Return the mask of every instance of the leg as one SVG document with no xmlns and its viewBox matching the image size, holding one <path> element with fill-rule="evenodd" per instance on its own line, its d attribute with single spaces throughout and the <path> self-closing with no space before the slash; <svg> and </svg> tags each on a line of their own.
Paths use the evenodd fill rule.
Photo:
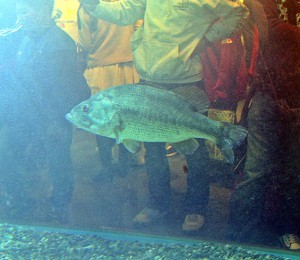
<svg viewBox="0 0 300 260">
<path fill-rule="evenodd" d="M 210 187 L 210 177 L 208 173 L 208 168 L 210 165 L 210 159 L 203 139 L 199 139 L 199 147 L 195 153 L 186 157 L 188 165 L 187 187 L 186 200 L 186 216 L 182 227 L 184 231 L 197 231 L 203 226 L 206 213 L 209 201 Z"/>
<path fill-rule="evenodd" d="M 168 161 L 166 155 L 165 143 L 145 143 L 146 154 L 145 157 L 145 162 L 146 170 L 148 178 L 149 196 L 150 196 L 149 207 L 163 211 L 168 210 L 170 202 L 170 171 Z"/>
<path fill-rule="evenodd" d="M 210 165 L 210 159 L 206 147 L 205 143 L 203 139 L 199 139 L 199 147 L 197 151 L 192 155 L 186 156 L 188 167 L 187 187 L 186 200 L 186 212 L 189 214 L 193 214 L 197 213 L 198 214 L 205 215 L 206 213 L 209 200 L 210 186 L 210 178 L 208 173 L 208 169 Z"/>
<path fill-rule="evenodd" d="M 151 224 L 160 218 L 166 215 L 167 211 L 169 210 L 170 202 L 171 191 L 170 186 L 170 171 L 168 161 L 166 155 L 165 143 L 145 143 L 146 154 L 145 157 L 145 165 L 148 178 L 149 198 L 148 206 L 141 211 L 133 220 L 133 223 L 137 225 L 147 225 Z"/>
<path fill-rule="evenodd" d="M 127 150 L 123 144 L 120 144 L 119 147 L 119 158 L 118 162 L 119 168 L 119 175 L 124 177 L 127 176 L 130 170 L 130 168 L 132 160 L 132 154 Z"/>
<path fill-rule="evenodd" d="M 49 175 L 52 181 L 53 185 L 53 190 L 50 198 L 52 206 L 52 216 L 58 220 L 62 222 L 68 222 L 68 208 L 71 202 L 73 190 L 73 170 L 71 157 L 71 153 L 70 149 L 72 140 L 72 126 L 64 122 L 61 122 L 49 127 L 55 127 L 55 132 L 51 132 L 48 127 L 48 133 L 46 141 L 46 148 L 47 158 L 49 166 Z"/>
<path fill-rule="evenodd" d="M 300 219 L 300 208 L 299 204 L 300 196 L 300 149 L 299 151 L 300 140 L 299 129 L 297 128 L 289 127 L 290 133 L 287 133 L 286 138 L 287 138 L 285 155 L 286 153 L 286 172 L 282 175 L 280 180 L 282 201 L 283 201 L 282 206 L 279 210 L 275 217 L 274 226 L 279 236 L 286 234 L 296 234 L 300 231 L 299 227 Z"/>
<path fill-rule="evenodd" d="M 112 148 L 115 144 L 115 140 L 113 139 L 97 135 L 96 138 L 97 143 L 99 151 L 99 157 L 101 164 L 102 167 L 106 169 L 107 169 L 111 166 L 113 161 L 112 154 Z"/>
<path fill-rule="evenodd" d="M 101 136 L 96 136 L 96 139 L 98 147 L 99 157 L 101 166 L 101 170 L 100 171 L 96 176 L 94 180 L 97 181 L 102 182 L 106 180 L 107 181 L 112 181 L 113 177 L 119 174 L 120 169 L 117 165 L 113 163 L 113 158 L 112 149 L 115 144 L 115 140 L 113 139 Z"/>
<path fill-rule="evenodd" d="M 280 134 L 277 117 L 277 111 L 275 103 L 269 94 L 257 92 L 252 101 L 248 116 L 248 124 L 247 155 L 244 172 L 244 178 L 233 193 L 231 199 L 228 233 L 228 238 L 233 240 L 245 242 L 250 242 L 251 238 L 248 236 L 261 228 L 262 215 L 264 210 L 266 190 L 266 185 L 270 175 L 282 170 L 282 164 L 279 147 L 279 142 Z"/>
</svg>

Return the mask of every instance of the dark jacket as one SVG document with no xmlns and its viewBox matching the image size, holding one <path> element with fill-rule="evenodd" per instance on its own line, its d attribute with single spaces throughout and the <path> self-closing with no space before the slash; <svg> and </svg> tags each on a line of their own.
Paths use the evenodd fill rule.
<svg viewBox="0 0 300 260">
<path fill-rule="evenodd" d="M 17 85 L 16 94 L 23 103 L 24 108 L 34 113 L 39 118 L 50 120 L 53 119 L 64 120 L 64 116 L 77 104 L 85 99 L 89 98 L 90 94 L 89 89 L 82 75 L 78 72 L 76 64 L 76 48 L 75 44 L 69 35 L 55 25 L 44 29 L 40 34 L 26 36 L 22 41 L 16 59 L 16 73 Z"/>
</svg>

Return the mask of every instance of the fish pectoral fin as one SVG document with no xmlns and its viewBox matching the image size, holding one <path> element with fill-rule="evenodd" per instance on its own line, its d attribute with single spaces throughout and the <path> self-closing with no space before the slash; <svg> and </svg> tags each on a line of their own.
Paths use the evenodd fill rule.
<svg viewBox="0 0 300 260">
<path fill-rule="evenodd" d="M 116 143 L 119 144 L 123 142 L 123 141 L 120 134 L 123 128 L 122 129 L 122 125 L 119 125 L 115 127 L 113 132 L 115 136 Z"/>
<path fill-rule="evenodd" d="M 122 143 L 122 141 L 118 132 L 114 132 L 115 136 L 116 143 L 118 144 Z"/>
<path fill-rule="evenodd" d="M 198 149 L 199 145 L 198 141 L 195 139 L 190 139 L 179 142 L 173 143 L 171 144 L 177 152 L 178 152 L 182 155 L 185 155 L 192 154 Z"/>
<path fill-rule="evenodd" d="M 141 142 L 133 140 L 125 139 L 127 140 L 123 140 L 123 144 L 126 148 L 126 149 L 132 153 L 138 153 L 141 149 Z"/>
</svg>

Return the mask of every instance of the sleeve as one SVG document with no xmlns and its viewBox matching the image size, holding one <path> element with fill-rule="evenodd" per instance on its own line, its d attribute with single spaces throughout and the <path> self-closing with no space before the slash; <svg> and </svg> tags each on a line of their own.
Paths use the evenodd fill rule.
<svg viewBox="0 0 300 260">
<path fill-rule="evenodd" d="M 72 109 L 76 105 L 82 101 L 90 97 L 90 92 L 83 75 L 78 72 L 76 64 L 76 50 L 75 43 L 67 35 L 59 34 L 54 42 L 61 43 L 54 47 L 52 51 L 49 51 L 45 59 L 47 63 L 45 61 L 45 66 L 41 68 L 41 73 L 38 82 L 44 87 L 45 93 L 44 97 L 48 97 L 46 103 L 56 108 L 49 111 L 49 117 L 52 116 L 64 120 L 64 115 Z"/>
<path fill-rule="evenodd" d="M 138 20 L 143 19 L 146 7 L 146 0 L 122 0 L 120 1 L 112 2 L 108 2 L 100 1 L 96 7 L 94 11 L 90 12 L 95 17 L 120 26 L 124 26 L 132 24 Z"/>
<path fill-rule="evenodd" d="M 241 3 L 224 0 L 220 0 L 215 7 L 208 4 L 203 5 L 216 15 L 219 19 L 212 25 L 208 31 L 205 36 L 209 41 L 214 41 L 230 37 L 234 33 L 241 28 L 241 27 L 248 15 L 248 10 L 245 5 Z"/>
<path fill-rule="evenodd" d="M 80 8 L 78 11 L 78 18 L 80 21 L 80 26 L 78 29 L 78 43 L 80 47 L 83 51 L 89 51 L 92 45 L 91 40 L 90 21 L 90 15 L 86 12 L 84 8 Z"/>
</svg>

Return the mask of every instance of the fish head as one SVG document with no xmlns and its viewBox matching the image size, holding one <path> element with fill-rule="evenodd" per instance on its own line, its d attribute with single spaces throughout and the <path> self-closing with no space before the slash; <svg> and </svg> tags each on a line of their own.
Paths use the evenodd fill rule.
<svg viewBox="0 0 300 260">
<path fill-rule="evenodd" d="M 112 97 L 103 95 L 99 93 L 89 99 L 80 103 L 72 109 L 70 113 L 66 114 L 66 119 L 79 128 L 95 134 L 113 138 L 115 138 L 114 133 L 116 115 L 117 109 L 116 111 L 114 103 Z"/>
</svg>

